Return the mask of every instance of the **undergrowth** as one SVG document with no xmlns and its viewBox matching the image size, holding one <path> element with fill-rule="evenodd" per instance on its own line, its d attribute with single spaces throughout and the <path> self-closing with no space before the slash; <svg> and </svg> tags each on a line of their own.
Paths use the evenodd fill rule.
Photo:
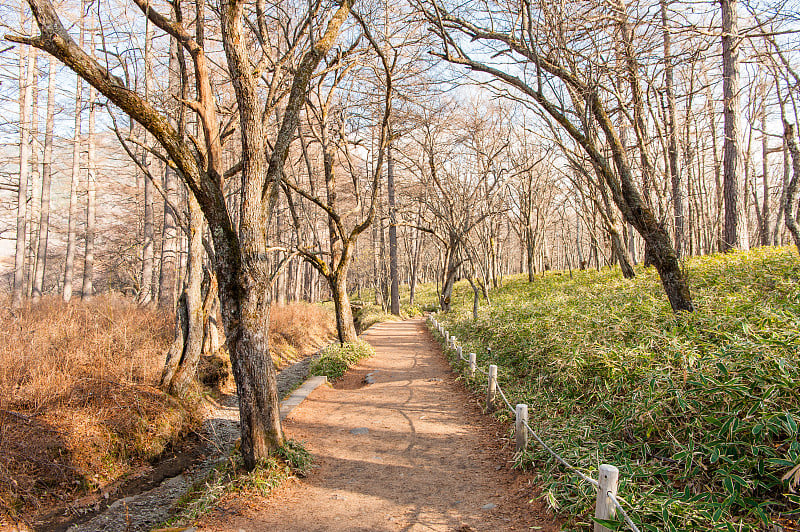
<svg viewBox="0 0 800 532">
<path fill-rule="evenodd" d="M 361 360 L 372 356 L 375 352 L 371 345 L 366 342 L 360 340 L 356 342 L 344 344 L 335 343 L 323 349 L 319 358 L 313 361 L 309 371 L 311 375 L 322 375 L 326 376 L 331 380 L 335 380 L 341 378 L 350 367 L 356 364 Z"/>
<path fill-rule="evenodd" d="M 335 319 L 332 310 L 321 305 L 303 302 L 292 302 L 282 306 L 274 305 L 270 311 L 270 349 L 273 360 L 277 368 L 281 369 L 314 352 L 321 346 L 327 344 L 335 333 Z"/>
<path fill-rule="evenodd" d="M 64 304 L 55 296 L 18 310 L 7 309 L 0 314 L 0 479 L 0 513 L 13 520 L 34 514 L 50 505 L 97 490 L 121 478 L 139 466 L 156 459 L 198 422 L 196 396 L 176 400 L 156 388 L 166 352 L 173 335 L 171 317 L 154 309 L 144 309 L 118 296 L 98 296 L 89 303 Z"/>
<path fill-rule="evenodd" d="M 528 403 L 531 426 L 565 459 L 595 478 L 599 463 L 610 463 L 620 468 L 622 504 L 643 530 L 771 530 L 776 525 L 795 531 L 800 510 L 800 443 L 797 430 L 800 423 L 800 260 L 790 248 L 761 248 L 754 251 L 689 259 L 686 266 L 697 312 L 672 314 L 655 271 L 638 268 L 636 280 L 624 280 L 617 269 L 547 274 L 531 282 L 515 276 L 492 293 L 492 305 L 484 304 L 473 322 L 470 289 L 462 283 L 453 296 L 454 310 L 439 319 L 463 346 L 464 353 L 477 352 L 479 365 L 498 364 L 500 383 L 512 403 Z M 517 467 L 537 469 L 545 499 L 578 529 L 588 529 L 595 498 L 594 489 L 560 467 L 540 447 L 533 446 L 517 457 Z M 485 387 L 484 376 L 466 379 L 477 392 Z"/>
<path fill-rule="evenodd" d="M 224 497 L 232 495 L 257 495 L 265 498 L 276 488 L 293 476 L 304 477 L 310 472 L 312 465 L 312 456 L 300 441 L 289 439 L 270 458 L 260 461 L 252 471 L 246 471 L 243 466 L 243 460 L 238 450 L 231 454 L 228 459 L 218 465 L 205 479 L 194 484 L 175 504 L 173 517 L 163 524 L 168 526 L 183 523 L 190 523 L 209 511 Z"/>
</svg>

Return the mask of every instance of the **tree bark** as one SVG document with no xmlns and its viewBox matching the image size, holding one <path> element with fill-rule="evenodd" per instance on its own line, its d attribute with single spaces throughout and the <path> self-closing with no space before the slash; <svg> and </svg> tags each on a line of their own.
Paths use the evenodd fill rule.
<svg viewBox="0 0 800 532">
<path fill-rule="evenodd" d="M 201 288 L 203 279 L 203 245 L 202 241 L 203 217 L 199 206 L 194 198 L 190 197 L 189 202 L 189 256 L 187 268 L 187 279 L 176 310 L 176 337 L 168 353 L 160 385 L 168 394 L 183 395 L 188 391 L 195 380 L 199 360 L 202 353 L 204 334 L 203 300 Z"/>
<path fill-rule="evenodd" d="M 53 149 L 53 139 L 55 108 L 55 93 L 56 61 L 51 56 L 49 60 L 48 81 L 48 89 L 43 162 L 39 231 L 36 259 L 35 277 L 33 282 L 32 295 L 34 301 L 39 300 L 43 294 L 46 269 L 47 247 L 49 232 L 50 197 L 51 189 Z"/>
<path fill-rule="evenodd" d="M 391 133 L 387 149 L 387 186 L 389 217 L 389 243 L 390 265 L 389 271 L 391 284 L 390 293 L 390 310 L 393 315 L 399 316 L 400 312 L 400 302 L 399 283 L 398 260 L 397 223 L 397 212 L 395 200 L 394 161 L 393 159 Z"/>
<path fill-rule="evenodd" d="M 722 245 L 722 251 L 729 251 L 733 249 L 748 250 L 749 244 L 746 211 L 742 195 L 742 180 L 740 174 L 743 168 L 743 164 L 740 144 L 741 116 L 739 97 L 740 87 L 739 58 L 739 46 L 737 0 L 720 0 L 722 15 L 723 84 L 724 125 L 725 135 L 723 149 L 723 192 L 725 212 Z"/>
<path fill-rule="evenodd" d="M 660 0 L 661 17 L 663 36 L 665 64 L 665 90 L 667 101 L 667 125 L 668 145 L 667 150 L 668 154 L 667 161 L 671 180 L 674 224 L 674 241 L 675 251 L 678 259 L 684 254 L 685 236 L 684 201 L 680 170 L 678 160 L 678 137 L 676 119 L 676 101 L 674 91 L 673 57 L 671 53 L 671 39 L 667 11 L 667 0 Z"/>
<path fill-rule="evenodd" d="M 90 86 L 89 95 L 89 110 L 87 164 L 86 188 L 87 192 L 87 200 L 83 281 L 81 293 L 81 299 L 85 301 L 91 299 L 94 293 L 93 280 L 94 255 L 96 220 L 96 193 L 97 173 L 95 141 L 95 88 Z"/>
<path fill-rule="evenodd" d="M 19 176 L 17 196 L 16 231 L 15 261 L 12 300 L 12 307 L 17 308 L 21 306 L 25 289 L 25 265 L 27 214 L 27 193 L 29 184 L 30 145 L 30 112 L 34 75 L 34 51 L 30 48 L 26 50 L 19 47 L 19 99 L 20 121 Z"/>
<path fill-rule="evenodd" d="M 329 279 L 335 311 L 339 341 L 343 344 L 356 342 L 358 339 L 353 320 L 352 310 L 347 292 L 346 275 L 346 271 L 345 274 Z"/>
</svg>

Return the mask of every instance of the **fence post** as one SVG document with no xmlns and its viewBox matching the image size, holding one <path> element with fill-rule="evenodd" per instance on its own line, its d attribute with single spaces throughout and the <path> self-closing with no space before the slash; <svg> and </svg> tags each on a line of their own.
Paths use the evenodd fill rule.
<svg viewBox="0 0 800 532">
<path fill-rule="evenodd" d="M 469 353 L 469 366 L 470 376 L 474 376 L 476 369 L 476 353 Z"/>
<path fill-rule="evenodd" d="M 494 403 L 496 395 L 497 383 L 497 365 L 489 365 L 488 382 L 488 387 L 486 401 L 487 412 L 492 412 L 494 408 Z"/>
<path fill-rule="evenodd" d="M 604 464 L 599 466 L 598 481 L 599 485 L 596 506 L 595 517 L 599 519 L 614 519 L 616 508 L 613 502 L 608 496 L 609 491 L 616 497 L 617 492 L 619 473 L 618 468 L 612 465 Z M 594 523 L 594 532 L 611 532 L 610 529 L 598 523 Z"/>
<path fill-rule="evenodd" d="M 462 346 L 458 346 L 457 349 L 457 353 L 459 360 L 462 360 L 463 358 L 462 350 Z"/>
<path fill-rule="evenodd" d="M 445 329 L 443 335 L 446 342 L 449 342 L 449 331 Z"/>
<path fill-rule="evenodd" d="M 526 425 L 528 422 L 528 404 L 516 404 L 515 436 L 516 444 L 515 450 L 517 453 L 526 449 L 528 442 L 528 431 Z"/>
</svg>

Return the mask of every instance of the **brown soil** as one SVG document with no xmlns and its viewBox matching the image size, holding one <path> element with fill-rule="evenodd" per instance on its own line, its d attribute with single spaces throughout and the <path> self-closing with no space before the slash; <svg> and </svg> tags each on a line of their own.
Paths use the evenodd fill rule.
<svg viewBox="0 0 800 532">
<path fill-rule="evenodd" d="M 376 348 L 377 355 L 361 363 L 333 387 L 320 387 L 286 419 L 285 430 L 290 437 L 304 441 L 315 457 L 316 467 L 309 477 L 288 483 L 268 499 L 227 497 L 199 526 L 204 531 L 257 531 L 280 530 L 303 531 L 410 530 L 559 530 L 557 522 L 540 501 L 531 475 L 509 470 L 513 450 L 508 448 L 507 429 L 479 411 L 479 399 L 466 392 L 456 379 L 421 319 L 377 325 L 362 336 Z M 372 374 L 375 384 L 365 384 L 366 375 Z"/>
</svg>

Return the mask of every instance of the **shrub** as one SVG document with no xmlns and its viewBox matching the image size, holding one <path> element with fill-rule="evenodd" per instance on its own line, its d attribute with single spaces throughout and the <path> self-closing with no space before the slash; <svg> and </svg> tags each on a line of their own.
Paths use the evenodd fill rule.
<svg viewBox="0 0 800 532">
<path fill-rule="evenodd" d="M 335 380 L 341 378 L 347 370 L 361 360 L 374 355 L 374 349 L 367 343 L 363 341 L 358 341 L 354 343 L 342 344 L 333 344 L 323 349 L 319 358 L 313 361 L 310 368 L 310 375 L 322 375 L 326 376 L 331 380 Z"/>
</svg>

